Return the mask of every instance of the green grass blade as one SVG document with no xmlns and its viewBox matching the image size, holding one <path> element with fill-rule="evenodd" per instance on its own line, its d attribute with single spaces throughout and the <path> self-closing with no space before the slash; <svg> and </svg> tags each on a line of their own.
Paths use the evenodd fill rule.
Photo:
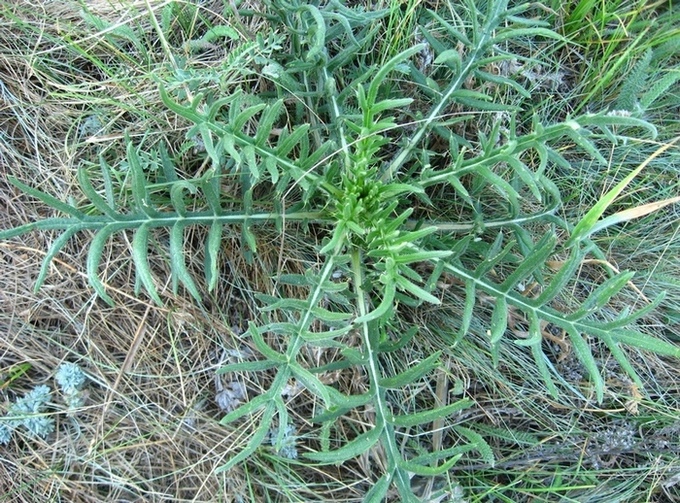
<svg viewBox="0 0 680 503">
<path fill-rule="evenodd" d="M 654 159 L 670 148 L 680 140 L 680 136 L 661 146 L 642 163 L 614 187 L 603 196 L 599 200 L 575 227 L 570 238 L 567 243 L 567 246 L 573 246 L 578 242 L 588 237 L 596 226 L 598 221 L 605 211 L 636 176 Z"/>
</svg>

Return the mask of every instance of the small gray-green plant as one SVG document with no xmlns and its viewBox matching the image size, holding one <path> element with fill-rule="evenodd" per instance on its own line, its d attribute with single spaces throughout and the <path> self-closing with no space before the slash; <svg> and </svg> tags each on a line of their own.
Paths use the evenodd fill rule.
<svg viewBox="0 0 680 503">
<path fill-rule="evenodd" d="M 279 427 L 269 431 L 270 445 L 275 446 L 277 454 L 284 458 L 290 459 L 294 459 L 298 458 L 298 452 L 296 446 L 295 426 L 287 424 L 281 429 L 284 431 L 280 432 Z"/>
<path fill-rule="evenodd" d="M 49 387 L 45 385 L 39 385 L 19 399 L 9 407 L 6 418 L 1 418 L 4 424 L 0 424 L 0 443 L 5 444 L 9 443 L 13 431 L 20 426 L 24 426 L 30 435 L 44 437 L 54 431 L 55 427 L 55 420 L 50 416 L 46 415 L 45 410 L 49 402 L 51 391 Z"/>
<path fill-rule="evenodd" d="M 385 470 L 367 493 L 366 501 L 381 501 L 393 485 L 405 502 L 414 500 L 410 479 L 445 473 L 462 455 L 475 450 L 491 463 L 494 457 L 479 432 L 456 425 L 446 447 L 426 453 L 405 440 L 430 434 L 427 426 L 473 405 L 467 398 L 406 411 L 391 400 L 392 393 L 427 379 L 439 365 L 441 352 L 435 352 L 408 367 L 389 370 L 384 357 L 408 346 L 419 332 L 409 328 L 404 308 L 441 304 L 437 285 L 445 280 L 459 288 L 464 307 L 445 344 L 452 347 L 469 332 L 474 317 L 488 306 L 488 347 L 493 365 L 499 365 L 500 344 L 508 335 L 508 319 L 523 319 L 527 337 L 514 339 L 518 351 L 530 351 L 551 396 L 557 397 L 559 380 L 542 343 L 545 323 L 563 331 L 590 377 L 597 400 L 603 400 L 605 384 L 588 340 L 598 339 L 640 388 L 642 384 L 622 345 L 678 357 L 678 348 L 633 329 L 633 324 L 662 301 L 604 318 L 599 312 L 632 279 L 632 273 L 612 274 L 570 310 L 559 300 L 587 256 L 603 257 L 589 236 L 613 222 L 600 217 L 632 177 L 615 186 L 576 226 L 559 219 L 560 195 L 548 174 L 555 165 L 568 171 L 570 156 L 590 156 L 594 162 L 608 165 L 600 146 L 656 133 L 651 123 L 618 114 L 584 114 L 549 125 L 530 115 L 531 93 L 518 81 L 490 70 L 495 64 L 530 59 L 519 50 L 527 38 L 563 43 L 562 38 L 535 18 L 531 5 L 509 6 L 507 0 L 492 0 L 480 7 L 470 0 L 458 16 L 423 10 L 415 37 L 424 42 L 399 51 L 378 67 L 365 62 L 388 11 L 364 12 L 335 1 L 322 6 L 293 1 L 271 0 L 267 17 L 277 35 L 244 43 L 243 58 L 224 71 L 260 74 L 269 91 L 255 92 L 244 82 L 227 86 L 221 80 L 215 92 L 201 90 L 216 77 L 178 67 L 158 76 L 160 94 L 166 107 L 191 125 L 185 137 L 205 153 L 209 168 L 199 177 L 181 178 L 165 148 L 144 152 L 127 138 L 126 177 L 111 176 L 120 167 L 101 161 L 103 191 L 97 190 L 92 173 L 83 167 L 77 174 L 87 205 L 71 205 L 12 178 L 17 187 L 66 215 L 34 222 L 0 233 L 2 240 L 36 230 L 64 230 L 47 252 L 35 286 L 43 284 L 51 261 L 75 233 L 93 231 L 86 265 L 89 282 L 102 299 L 114 304 L 98 272 L 105 245 L 113 235 L 133 230 L 132 257 L 139 282 L 156 303 L 163 303 L 149 264 L 150 237 L 156 228 L 168 229 L 173 290 L 182 287 L 198 301 L 218 285 L 220 255 L 225 227 L 240 229 L 244 253 L 250 258 L 258 253 L 258 226 L 272 225 L 280 231 L 307 233 L 312 243 L 321 232 L 320 266 L 301 274 L 272 270 L 278 290 L 261 294 L 262 320 L 250 324 L 247 334 L 262 358 L 225 365 L 219 373 L 270 373 L 270 388 L 224 416 L 225 425 L 256 414 L 260 420 L 247 445 L 221 468 L 226 471 L 270 443 L 282 458 L 292 458 L 289 412 L 283 396 L 292 378 L 314 396 L 319 413 L 309 420 L 319 425 L 316 444 L 294 446 L 298 462 L 337 464 L 371 451 Z M 185 259 L 185 232 L 194 226 L 205 226 L 205 289 L 190 275 Z M 365 392 L 346 394 L 320 378 L 325 372 L 359 369 L 369 380 Z M 333 349 L 334 359 L 316 367 L 306 363 L 303 348 Z M 338 428 L 339 422 L 356 410 L 366 410 L 371 422 Z M 537 285 L 535 296 L 522 295 L 519 286 L 531 282 Z M 215 29 L 208 43 L 233 31 Z M 303 294 L 294 299 L 281 293 L 293 287 Z M 238 189 L 227 195 L 222 192 L 225 180 Z M 432 52 L 435 58 L 425 65 L 417 60 Z M 118 179 L 129 179 L 129 185 L 115 185 Z"/>
<path fill-rule="evenodd" d="M 75 409 L 83 405 L 85 398 L 83 392 L 83 388 L 87 381 L 86 375 L 78 365 L 73 363 L 67 362 L 59 366 L 55 378 L 62 392 L 63 398 L 70 410 Z"/>
<path fill-rule="evenodd" d="M 52 392 L 48 385 L 39 385 L 9 406 L 6 417 L 0 419 L 0 444 L 8 444 L 11 439 L 12 432 L 18 427 L 23 426 L 31 436 L 45 437 L 55 430 L 55 419 L 46 412 Z M 83 388 L 87 381 L 87 377 L 78 365 L 71 363 L 65 363 L 60 365 L 55 375 L 55 379 L 61 389 L 64 401 L 70 410 L 80 407 L 84 402 Z"/>
</svg>

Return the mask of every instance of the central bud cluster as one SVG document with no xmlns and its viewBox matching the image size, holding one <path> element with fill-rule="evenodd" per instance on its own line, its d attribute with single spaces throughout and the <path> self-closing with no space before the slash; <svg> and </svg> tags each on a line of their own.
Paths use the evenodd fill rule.
<svg viewBox="0 0 680 503">
<path fill-rule="evenodd" d="M 357 170 L 353 177 L 346 176 L 343 180 L 343 195 L 338 207 L 341 218 L 352 233 L 358 237 L 365 235 L 375 226 L 377 217 L 380 212 L 382 203 L 380 184 L 369 171 Z"/>
</svg>

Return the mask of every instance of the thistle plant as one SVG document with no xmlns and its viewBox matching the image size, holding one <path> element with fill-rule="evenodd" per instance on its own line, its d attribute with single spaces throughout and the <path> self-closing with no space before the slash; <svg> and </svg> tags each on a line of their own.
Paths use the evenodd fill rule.
<svg viewBox="0 0 680 503">
<path fill-rule="evenodd" d="M 150 236 L 160 227 L 168 231 L 172 287 L 177 295 L 181 288 L 198 301 L 218 286 L 220 252 L 226 227 L 240 230 L 245 255 L 258 254 L 258 225 L 323 237 L 317 250 L 320 265 L 300 274 L 273 270 L 277 291 L 260 293 L 261 318 L 252 322 L 245 334 L 260 354 L 260 359 L 226 364 L 219 373 L 267 373 L 270 388 L 223 416 L 224 425 L 253 414 L 259 421 L 246 446 L 220 469 L 228 470 L 269 444 L 286 460 L 290 447 L 289 412 L 283 396 L 290 380 L 300 382 L 315 401 L 315 444 L 298 445 L 297 463 L 338 464 L 370 452 L 384 471 L 365 496 L 366 501 L 381 501 L 393 486 L 404 501 L 415 501 L 410 478 L 443 474 L 463 456 L 475 450 L 492 463 L 494 455 L 479 434 L 463 425 L 452 426 L 445 448 L 424 452 L 403 439 L 430 436 L 437 421 L 467 409 L 473 402 L 465 398 L 405 412 L 392 401 L 393 392 L 427 380 L 439 366 L 443 351 L 467 336 L 479 311 L 489 310 L 487 341 L 491 364 L 499 365 L 501 342 L 511 338 L 518 351 L 530 351 L 551 396 L 559 397 L 561 382 L 543 348 L 546 325 L 564 332 L 589 376 L 595 396 L 602 402 L 606 386 L 588 340 L 597 339 L 639 387 L 644 387 L 623 346 L 679 357 L 679 348 L 635 330 L 634 323 L 659 305 L 661 298 L 640 309 L 604 318 L 600 310 L 632 280 L 632 272 L 613 273 L 572 309 L 560 302 L 563 291 L 576 280 L 577 269 L 587 257 L 604 258 L 590 236 L 629 217 L 603 213 L 644 165 L 620 182 L 577 224 L 560 219 L 561 195 L 548 175 L 555 166 L 567 169 L 574 151 L 606 166 L 602 147 L 657 134 L 654 126 L 638 118 L 604 113 L 578 115 L 549 125 L 529 113 L 531 93 L 516 79 L 489 71 L 492 65 L 528 58 L 519 53 L 524 39 L 532 37 L 564 44 L 564 40 L 534 17 L 530 3 L 510 7 L 507 0 L 488 1 L 483 9 L 468 0 L 463 19 L 442 12 L 424 11 L 417 27 L 418 44 L 398 50 L 379 67 L 364 65 L 360 54 L 374 46 L 377 30 L 389 11 L 364 12 L 333 1 L 325 5 L 271 0 L 267 17 L 278 37 L 259 37 L 242 49 L 257 54 L 246 68 L 239 59 L 227 70 L 261 74 L 270 92 L 255 93 L 244 83 L 210 92 L 200 91 L 200 75 L 178 70 L 158 76 L 160 97 L 168 109 L 190 125 L 185 138 L 204 149 L 208 168 L 200 177 L 182 178 L 164 148 L 144 152 L 127 137 L 126 157 L 127 177 L 111 176 L 122 169 L 101 159 L 101 192 L 85 167 L 77 175 L 87 205 L 69 204 L 12 178 L 18 188 L 64 214 L 1 232 L 2 240 L 37 230 L 63 230 L 48 250 L 35 286 L 43 284 L 51 261 L 75 233 L 93 231 L 86 265 L 89 282 L 102 300 L 114 304 L 98 271 L 107 240 L 124 231 L 133 231 L 132 256 L 139 284 L 158 305 L 164 304 L 149 263 Z M 463 312 L 440 350 L 402 369 L 389 369 L 384 358 L 410 345 L 420 332 L 410 325 L 406 310 L 441 304 L 440 283 L 452 284 L 463 300 Z M 204 251 L 205 286 L 190 274 L 185 258 L 185 232 L 196 225 L 207 229 Z M 349 372 L 358 368 L 368 379 L 366 391 L 352 394 L 340 391 L 322 377 L 329 372 Z M 345 416 L 358 410 L 367 412 L 371 424 L 338 427 Z M 309 364 L 303 352 L 313 347 L 335 355 L 316 367 Z M 226 203 L 224 180 L 235 182 L 238 204 Z M 507 320 L 519 320 L 526 328 L 523 338 L 514 337 Z M 417 61 L 430 52 L 435 57 L 428 66 Z M 500 104 L 499 96 L 511 96 L 515 105 Z M 519 285 L 535 284 L 530 296 Z M 294 298 L 284 294 L 292 287 L 301 294 Z M 488 122 L 491 113 L 506 119 Z"/>
</svg>

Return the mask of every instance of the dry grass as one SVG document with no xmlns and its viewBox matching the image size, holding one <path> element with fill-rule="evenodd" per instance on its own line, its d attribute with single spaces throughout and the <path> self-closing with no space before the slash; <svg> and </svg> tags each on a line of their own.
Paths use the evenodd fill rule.
<svg viewBox="0 0 680 503">
<path fill-rule="evenodd" d="M 238 347 L 234 330 L 219 313 L 210 315 L 175 298 L 172 311 L 152 307 L 130 296 L 113 310 L 96 301 L 73 266 L 83 260 L 77 251 L 62 255 L 48 285 L 37 295 L 30 291 L 39 255 L 28 246 L 12 243 L 1 250 L 6 266 L 2 278 L 3 306 L 0 348 L 3 371 L 19 363 L 30 363 L 31 369 L 2 394 L 4 402 L 42 382 L 54 387 L 52 377 L 59 364 L 65 361 L 77 362 L 89 376 L 87 404 L 71 416 L 64 414 L 59 396 L 54 396 L 57 431 L 46 440 L 18 438 L 2 451 L 2 492 L 7 501 L 51 501 L 58 495 L 70 501 L 167 501 L 214 501 L 214 494 L 244 494 L 238 477 L 213 474 L 215 468 L 239 446 L 248 431 L 247 423 L 240 432 L 226 430 L 217 423 L 221 413 L 215 403 L 215 371 L 222 360 L 222 347 Z M 257 393 L 257 383 L 248 384 L 252 393 Z"/>
</svg>

